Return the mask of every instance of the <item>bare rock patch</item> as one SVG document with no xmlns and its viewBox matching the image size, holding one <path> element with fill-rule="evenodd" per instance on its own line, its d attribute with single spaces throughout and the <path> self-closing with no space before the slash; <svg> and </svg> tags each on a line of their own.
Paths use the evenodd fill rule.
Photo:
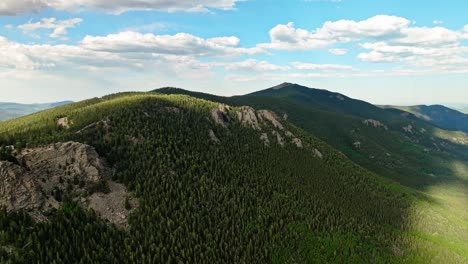
<svg viewBox="0 0 468 264">
<path fill-rule="evenodd" d="M 57 124 L 58 126 L 66 129 L 70 128 L 70 123 L 68 117 L 62 117 L 57 119 Z"/>
<path fill-rule="evenodd" d="M 238 118 L 239 121 L 244 125 L 248 127 L 251 127 L 256 130 L 260 130 L 261 129 L 259 125 L 257 117 L 255 111 L 252 107 L 246 106 L 242 106 L 244 107 L 241 107 L 239 112 L 237 112 Z"/>
<path fill-rule="evenodd" d="M 86 199 L 81 201 L 81 206 L 92 209 L 102 218 L 120 227 L 127 228 L 128 226 L 128 217 L 132 210 L 138 207 L 138 201 L 130 196 L 125 186 L 121 184 L 111 181 L 108 182 L 109 192 L 107 193 L 101 193 L 103 192 L 94 193 Z"/>
<path fill-rule="evenodd" d="M 278 121 L 278 118 L 274 112 L 267 110 L 259 110 L 258 112 L 258 116 L 261 121 L 266 120 L 272 123 L 273 126 L 278 129 L 283 130 L 284 130 L 284 126 Z"/>
<path fill-rule="evenodd" d="M 262 133 L 260 137 L 260 140 L 263 141 L 263 142 L 265 146 L 269 146 L 270 145 L 270 141 L 267 133 Z"/>
<path fill-rule="evenodd" d="M 215 122 L 217 124 L 225 128 L 228 126 L 230 119 L 228 115 L 229 110 L 230 112 L 230 107 L 222 104 L 221 103 L 218 107 L 218 108 L 212 110 L 211 114 L 212 118 Z"/>
<path fill-rule="evenodd" d="M 76 142 L 68 142 L 64 143 L 57 143 L 32 149 L 25 149 L 16 154 L 17 164 L 6 161 L 0 161 L 0 207 L 5 207 L 8 212 L 24 210 L 37 220 L 47 220 L 46 215 L 50 210 L 59 208 L 65 197 L 74 199 L 87 196 L 97 191 L 105 189 L 107 181 L 111 178 L 113 172 L 105 160 L 101 158 L 94 148 L 88 145 Z M 126 187 L 109 182 L 110 194 L 115 190 L 121 194 Z"/>
<path fill-rule="evenodd" d="M 218 138 L 215 134 L 213 130 L 211 129 L 208 131 L 210 139 L 214 142 L 217 143 L 221 142 L 220 141 Z"/>
<path fill-rule="evenodd" d="M 364 120 L 363 123 L 364 124 L 367 126 L 375 128 L 382 128 L 386 130 L 388 130 L 388 127 L 384 124 L 381 122 L 377 120 L 371 119 L 366 119 L 368 120 Z"/>
</svg>

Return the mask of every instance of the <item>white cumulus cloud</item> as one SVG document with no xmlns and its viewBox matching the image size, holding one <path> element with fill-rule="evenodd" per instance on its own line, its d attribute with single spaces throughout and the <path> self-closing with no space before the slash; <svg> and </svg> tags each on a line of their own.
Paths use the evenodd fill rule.
<svg viewBox="0 0 468 264">
<path fill-rule="evenodd" d="M 235 71 L 245 71 L 249 72 L 254 71 L 258 72 L 275 71 L 283 71 L 288 70 L 291 68 L 288 66 L 284 66 L 268 63 L 270 62 L 264 61 L 260 61 L 253 59 L 249 59 L 244 61 L 238 62 L 229 63 L 225 64 L 225 68 L 226 70 Z"/>
<path fill-rule="evenodd" d="M 292 22 L 285 25 L 281 24 L 276 26 L 270 30 L 270 43 L 260 44 L 260 47 L 272 49 L 295 50 L 303 50 L 316 49 L 330 46 L 337 43 L 344 43 L 367 38 L 388 38 L 401 36 L 401 30 L 408 27 L 411 22 L 407 19 L 395 16 L 379 15 L 362 21 L 342 20 L 325 22 L 322 27 L 312 31 L 296 28 Z"/>
<path fill-rule="evenodd" d="M 67 39 L 63 36 L 68 33 L 67 30 L 69 28 L 74 28 L 82 22 L 82 18 L 76 18 L 65 20 L 58 20 L 55 18 L 44 18 L 39 21 L 34 23 L 33 22 L 29 22 L 25 24 L 19 25 L 17 28 L 21 29 L 24 32 L 31 32 L 35 31 L 39 29 L 50 29 L 53 31 L 49 35 L 49 37 L 54 38 Z"/>
<path fill-rule="evenodd" d="M 353 67 L 348 65 L 328 64 L 316 64 L 300 62 L 293 62 L 292 64 L 296 69 L 303 70 L 310 70 L 329 71 L 340 71 L 344 70 L 347 71 L 355 69 Z"/>
<path fill-rule="evenodd" d="M 180 0 L 2 0 L 0 3 L 0 15 L 12 16 L 21 14 L 36 13 L 48 8 L 59 10 L 73 11 L 85 9 L 89 9 L 114 13 L 120 13 L 132 10 L 154 10 L 167 11 L 171 12 L 176 11 L 201 12 L 211 8 L 214 9 L 232 9 L 239 0 L 194 0 L 190 1 Z"/>
<path fill-rule="evenodd" d="M 247 48 L 239 47 L 240 40 L 236 37 L 223 37 L 219 38 L 205 39 L 185 33 L 180 33 L 173 35 L 167 35 L 143 34 L 131 31 L 112 34 L 105 36 L 86 36 L 81 42 L 81 47 L 91 50 L 106 52 L 133 53 L 167 54 L 174 55 L 182 55 L 199 57 L 208 56 L 229 56 L 248 55 L 264 53 L 262 49 L 257 47 L 251 48 Z"/>
<path fill-rule="evenodd" d="M 344 55 L 348 53 L 348 49 L 341 49 L 336 48 L 332 49 L 329 49 L 328 52 L 335 55 Z"/>
</svg>

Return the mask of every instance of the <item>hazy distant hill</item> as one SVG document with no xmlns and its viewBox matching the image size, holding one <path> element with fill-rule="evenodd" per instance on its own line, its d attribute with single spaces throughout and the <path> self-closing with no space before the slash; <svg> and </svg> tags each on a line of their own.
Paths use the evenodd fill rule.
<svg viewBox="0 0 468 264">
<path fill-rule="evenodd" d="M 37 104 L 26 104 L 12 103 L 0 102 L 0 121 L 2 121 L 15 118 L 26 115 L 46 109 L 54 107 L 71 103 L 71 101 L 64 101 L 60 102 L 49 103 Z"/>
<path fill-rule="evenodd" d="M 442 128 L 453 130 L 457 130 L 461 131 L 468 132 L 468 115 L 459 111 L 452 109 L 442 105 L 420 105 L 416 106 L 384 106 L 384 108 L 394 108 L 402 110 L 413 114 L 417 117 L 424 120 L 434 124 Z"/>
</svg>

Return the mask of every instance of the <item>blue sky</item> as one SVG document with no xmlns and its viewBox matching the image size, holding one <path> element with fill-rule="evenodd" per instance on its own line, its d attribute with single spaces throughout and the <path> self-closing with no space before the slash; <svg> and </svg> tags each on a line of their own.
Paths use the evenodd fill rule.
<svg viewBox="0 0 468 264">
<path fill-rule="evenodd" d="M 201 0 L 187 1 L 165 0 L 3 0 L 0 4 L 0 101 L 40 102 L 70 99 L 79 100 L 121 91 L 137 90 L 145 91 L 165 86 L 173 86 L 223 95 L 242 94 L 269 87 L 285 81 L 331 90 L 378 104 L 401 104 L 468 103 L 468 4 L 458 0 L 435 1 L 367 0 L 293 0 L 287 1 L 267 0 Z"/>
</svg>

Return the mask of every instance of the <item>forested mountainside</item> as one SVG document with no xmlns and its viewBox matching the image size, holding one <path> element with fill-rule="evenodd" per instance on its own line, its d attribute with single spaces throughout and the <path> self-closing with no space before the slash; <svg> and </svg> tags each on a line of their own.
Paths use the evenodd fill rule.
<svg viewBox="0 0 468 264">
<path fill-rule="evenodd" d="M 461 131 L 468 132 L 468 115 L 459 111 L 440 105 L 432 105 L 428 106 L 424 105 L 420 105 L 416 106 L 382 106 L 383 108 L 390 109 L 399 109 L 406 112 L 410 113 L 421 119 L 433 124 L 439 127 L 450 130 L 456 130 Z"/>
<path fill-rule="evenodd" d="M 2 121 L 19 117 L 39 111 L 50 108 L 71 103 L 71 101 L 64 101 L 62 102 L 51 103 L 39 104 L 24 104 L 12 103 L 0 102 L 0 121 Z"/>
<path fill-rule="evenodd" d="M 461 178 L 466 178 L 464 171 L 468 170 L 468 134 L 461 132 L 444 130 L 420 119 L 409 113 L 394 109 L 385 110 L 363 101 L 353 99 L 340 94 L 318 89 L 313 89 L 295 84 L 285 83 L 275 87 L 244 96 L 224 97 L 192 92 L 174 88 L 166 88 L 155 90 L 161 93 L 175 94 L 179 93 L 235 105 L 250 105 L 257 108 L 266 108 L 271 109 L 282 116 L 287 116 L 290 122 L 306 131 L 311 133 L 342 152 L 353 161 L 376 173 L 397 181 L 405 185 L 421 189 L 438 182 L 457 181 Z"/>
<path fill-rule="evenodd" d="M 468 256 L 468 229 L 466 209 L 462 200 L 453 198 L 451 206 L 440 202 L 447 194 L 442 185 L 430 185 L 439 195 L 436 199 L 428 193 L 402 186 L 355 164 L 344 155 L 314 135 L 309 127 L 299 122 L 299 113 L 278 108 L 289 103 L 275 105 L 268 101 L 252 104 L 255 108 L 227 105 L 183 95 L 165 95 L 158 93 L 123 93 L 62 106 L 18 119 L 0 123 L 0 176 L 12 182 L 28 197 L 41 197 L 52 205 L 46 208 L 38 207 L 42 217 L 37 217 L 37 209 L 8 207 L 15 203 L 5 195 L 0 202 L 5 207 L 0 214 L 0 262 L 13 263 L 223 263 L 466 263 Z M 114 194 L 114 184 L 125 186 L 123 203 L 128 216 L 125 225 L 113 223 L 89 203 L 95 198 Z M 359 120 L 359 129 L 373 131 L 381 128 L 368 125 Z M 43 179 L 30 177 L 37 167 L 44 171 Z M 29 182 L 25 183 L 11 169 L 24 171 Z M 461 147 L 447 140 L 456 156 Z M 64 160 L 57 158 L 64 150 L 70 158 Z M 1 191 L 11 190 L 11 185 L 3 184 Z M 84 175 L 93 181 L 80 183 Z M 49 183 L 56 186 L 48 190 Z"/>
</svg>

